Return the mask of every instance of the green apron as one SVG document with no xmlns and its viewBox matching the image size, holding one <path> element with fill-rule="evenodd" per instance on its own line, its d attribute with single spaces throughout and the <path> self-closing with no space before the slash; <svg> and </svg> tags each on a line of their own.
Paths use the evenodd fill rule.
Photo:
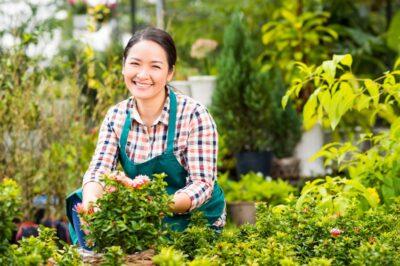
<svg viewBox="0 0 400 266">
<path fill-rule="evenodd" d="M 166 190 L 169 195 L 173 195 L 178 190 L 186 186 L 186 179 L 189 174 L 180 164 L 173 153 L 177 111 L 177 103 L 176 96 L 172 90 L 170 90 L 170 108 L 167 139 L 167 148 L 164 153 L 145 162 L 138 164 L 131 161 L 126 154 L 126 144 L 131 125 L 131 117 L 129 111 L 128 113 L 120 139 L 119 156 L 120 161 L 126 175 L 133 179 L 138 175 L 146 175 L 150 177 L 156 173 L 164 173 L 168 175 L 165 180 L 167 184 Z M 202 212 L 211 226 L 222 214 L 225 206 L 224 194 L 219 185 L 215 182 L 211 198 L 197 209 Z M 175 214 L 171 217 L 167 217 L 163 220 L 170 225 L 173 230 L 178 231 L 183 231 L 189 223 L 190 213 L 183 214 Z M 70 232 L 73 243 L 77 243 L 77 238 L 72 223 L 72 212 L 74 197 L 82 198 L 82 190 L 78 189 L 67 197 L 66 201 L 67 211 L 67 216 L 70 222 Z"/>
</svg>

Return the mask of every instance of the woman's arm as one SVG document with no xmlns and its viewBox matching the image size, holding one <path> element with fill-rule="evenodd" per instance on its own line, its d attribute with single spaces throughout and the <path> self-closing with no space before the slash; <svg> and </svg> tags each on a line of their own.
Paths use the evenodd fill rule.
<svg viewBox="0 0 400 266">
<path fill-rule="evenodd" d="M 84 175 L 82 187 L 83 189 L 83 199 L 82 201 L 84 208 L 88 209 L 90 202 L 95 202 L 98 198 L 102 196 L 104 185 L 100 178 L 105 174 L 115 170 L 118 156 L 118 138 L 111 124 L 111 121 L 115 121 L 116 117 L 115 117 L 118 113 L 117 107 L 113 107 L 108 112 L 100 128 L 98 140 L 95 151 L 88 169 Z"/>
<path fill-rule="evenodd" d="M 182 207 L 183 212 L 190 211 L 200 206 L 211 197 L 217 174 L 218 135 L 215 123 L 211 116 L 205 108 L 199 105 L 194 112 L 190 124 L 190 130 L 188 140 L 187 155 L 188 171 L 189 177 L 188 175 L 186 186 L 175 193 L 174 197 L 177 197 L 177 207 Z M 190 205 L 187 203 L 190 199 Z M 189 206 L 189 209 L 183 209 Z"/>
</svg>

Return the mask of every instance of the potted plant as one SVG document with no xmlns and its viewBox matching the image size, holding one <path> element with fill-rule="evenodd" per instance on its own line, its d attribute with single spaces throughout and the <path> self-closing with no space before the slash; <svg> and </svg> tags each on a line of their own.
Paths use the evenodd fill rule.
<svg viewBox="0 0 400 266">
<path fill-rule="evenodd" d="M 224 191 L 228 209 L 228 213 L 234 224 L 239 225 L 246 223 L 255 224 L 255 218 L 256 208 L 255 206 L 256 202 L 266 202 L 270 205 L 274 205 L 283 204 L 286 197 L 290 194 L 296 192 L 296 188 L 284 181 L 280 180 L 273 180 L 270 178 L 266 178 L 260 173 L 251 172 L 243 176 L 239 181 L 230 180 L 227 173 L 220 175 L 218 181 Z"/>
<path fill-rule="evenodd" d="M 212 70 L 210 61 L 212 61 L 212 54 L 217 48 L 218 44 L 215 40 L 209 39 L 203 39 L 199 38 L 192 45 L 190 54 L 192 58 L 200 60 L 202 64 L 201 68 L 206 75 L 191 76 L 188 78 L 191 88 L 191 96 L 195 99 L 207 106 L 211 105 L 211 101 L 216 82 L 216 77 L 212 74 Z"/>
<path fill-rule="evenodd" d="M 240 14 L 235 14 L 232 18 L 231 24 L 226 29 L 224 35 L 224 45 L 221 52 L 217 66 L 218 70 L 218 76 L 215 90 L 213 96 L 211 109 L 217 124 L 219 131 L 224 134 L 227 147 L 234 153 L 237 160 L 237 172 L 238 176 L 251 171 L 260 172 L 265 176 L 269 175 L 272 160 L 271 143 L 269 136 L 270 119 L 269 108 L 270 102 L 268 88 L 265 82 L 265 74 L 259 73 L 257 66 L 253 63 L 254 53 L 253 45 L 250 40 L 247 33 L 246 27 Z"/>
</svg>

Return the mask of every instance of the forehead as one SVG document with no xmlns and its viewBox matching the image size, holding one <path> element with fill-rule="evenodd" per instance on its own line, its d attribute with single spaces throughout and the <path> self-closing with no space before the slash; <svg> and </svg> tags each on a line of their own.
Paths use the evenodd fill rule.
<svg viewBox="0 0 400 266">
<path fill-rule="evenodd" d="M 165 51 L 162 46 L 155 42 L 147 40 L 141 40 L 135 44 L 130 48 L 128 53 L 127 55 L 127 59 L 134 58 L 142 60 L 148 60 L 152 61 L 154 60 L 167 62 L 167 55 Z"/>
</svg>

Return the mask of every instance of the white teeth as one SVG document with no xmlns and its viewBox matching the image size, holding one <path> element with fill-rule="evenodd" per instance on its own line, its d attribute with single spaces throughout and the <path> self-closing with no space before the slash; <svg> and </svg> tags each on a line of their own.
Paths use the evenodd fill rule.
<svg viewBox="0 0 400 266">
<path fill-rule="evenodd" d="M 133 81 L 134 84 L 140 87 L 149 87 L 153 84 L 144 83 L 141 83 Z"/>
</svg>

